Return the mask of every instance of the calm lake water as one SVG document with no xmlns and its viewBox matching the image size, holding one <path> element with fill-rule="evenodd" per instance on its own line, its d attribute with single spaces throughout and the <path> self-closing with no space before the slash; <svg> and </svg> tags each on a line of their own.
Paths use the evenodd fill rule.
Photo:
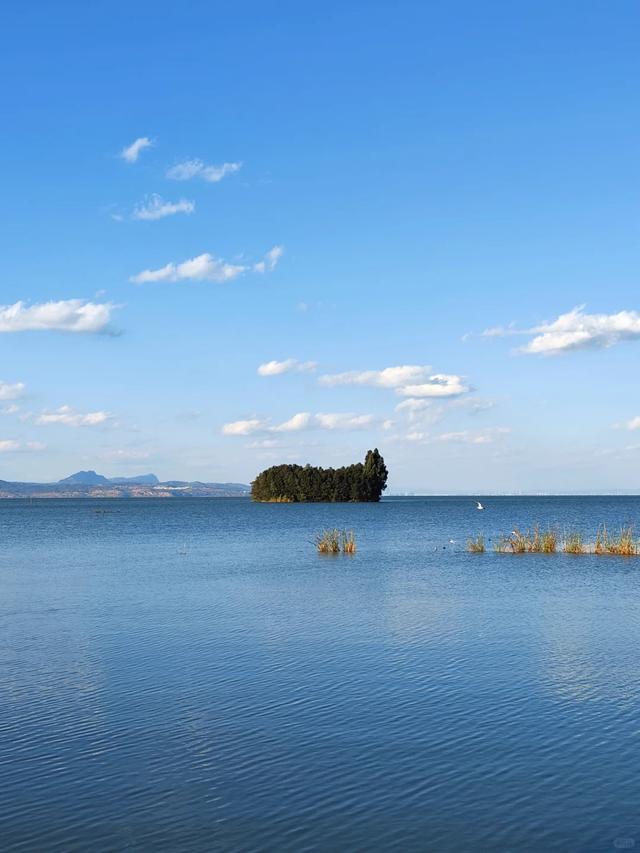
<svg viewBox="0 0 640 853">
<path fill-rule="evenodd" d="M 597 498 L 486 498 L 483 514 L 466 498 L 389 499 L 378 505 L 257 505 L 243 499 L 0 502 L 0 848 L 13 851 L 343 851 L 602 851 L 640 847 L 640 559 L 464 553 L 465 536 L 482 532 L 489 536 L 538 522 L 593 530 L 599 523 L 640 525 L 640 498 Z M 319 557 L 310 540 L 322 526 L 353 527 L 360 549 L 354 557 Z"/>
</svg>

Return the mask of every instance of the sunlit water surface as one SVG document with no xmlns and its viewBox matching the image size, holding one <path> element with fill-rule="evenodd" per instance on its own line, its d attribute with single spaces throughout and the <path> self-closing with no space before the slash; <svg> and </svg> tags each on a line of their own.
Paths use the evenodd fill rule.
<svg viewBox="0 0 640 853">
<path fill-rule="evenodd" d="M 0 845 L 3 850 L 366 851 L 605 851 L 640 846 L 640 559 L 464 553 L 465 536 L 482 532 L 488 537 L 536 522 L 589 529 L 632 521 L 640 531 L 640 498 L 486 498 L 483 514 L 466 498 L 389 499 L 378 505 L 255 505 L 246 500 L 0 501 Z M 353 527 L 360 541 L 357 556 L 325 559 L 314 552 L 313 535 L 323 526 Z"/>
</svg>

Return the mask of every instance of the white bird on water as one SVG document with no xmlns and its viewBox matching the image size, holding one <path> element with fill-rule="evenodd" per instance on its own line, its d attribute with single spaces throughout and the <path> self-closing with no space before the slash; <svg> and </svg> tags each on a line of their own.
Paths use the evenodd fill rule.
<svg viewBox="0 0 640 853">
<path fill-rule="evenodd" d="M 476 501 L 477 507 L 476 505 L 477 510 L 484 510 L 484 506 L 478 501 Z"/>
</svg>

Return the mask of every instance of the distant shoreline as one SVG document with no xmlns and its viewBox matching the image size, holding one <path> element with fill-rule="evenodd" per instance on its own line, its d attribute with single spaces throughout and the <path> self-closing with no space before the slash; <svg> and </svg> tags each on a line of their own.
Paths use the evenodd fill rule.
<svg viewBox="0 0 640 853">
<path fill-rule="evenodd" d="M 50 484 L 9 483 L 0 481 L 0 499 L 31 499 L 36 500 L 59 499 L 127 499 L 131 498 L 178 499 L 188 497 L 216 498 L 227 497 L 248 497 L 250 493 L 248 487 L 232 484 L 219 484 L 193 483 L 177 485 L 161 484 L 151 486 L 139 484 L 123 484 L 103 486 Z"/>
<path fill-rule="evenodd" d="M 46 484 L 19 484 L 23 486 L 37 486 L 35 490 L 20 492 L 6 489 L 0 485 L 0 501 L 23 500 L 45 501 L 50 500 L 124 500 L 133 499 L 174 500 L 201 498 L 236 498 L 251 499 L 250 490 L 238 491 L 210 488 L 204 483 L 200 489 L 151 489 L 127 487 L 100 489 L 93 487 L 60 490 Z M 515 499 L 530 499 L 629 498 L 640 497 L 639 492 L 628 492 L 520 494 L 491 494 L 478 492 L 463 494 L 394 494 L 382 496 L 380 503 L 420 500 L 450 500 L 454 499 L 472 501 L 479 497 L 484 501 Z M 332 502 L 253 501 L 257 504 L 274 504 L 284 503 L 292 505 L 327 503 L 334 505 L 343 505 L 369 503 L 364 501 Z"/>
</svg>

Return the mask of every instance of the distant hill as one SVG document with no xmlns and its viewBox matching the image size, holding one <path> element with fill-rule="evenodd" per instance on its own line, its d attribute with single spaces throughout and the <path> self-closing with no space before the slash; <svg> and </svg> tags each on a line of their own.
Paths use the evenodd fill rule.
<svg viewBox="0 0 640 853">
<path fill-rule="evenodd" d="M 80 471 L 70 476 L 59 481 L 59 484 L 82 485 L 104 485 L 109 483 L 108 479 L 92 470 Z"/>
<path fill-rule="evenodd" d="M 146 474 L 130 477 L 123 477 L 107 478 L 99 474 L 92 470 L 86 471 L 79 471 L 59 481 L 59 484 L 87 485 L 128 484 L 135 484 L 156 485 L 160 482 L 155 474 Z"/>
<path fill-rule="evenodd" d="M 160 482 L 157 476 L 151 473 L 130 477 L 120 477 L 108 478 L 92 470 L 77 472 L 55 483 L 29 483 L 0 481 L 0 498 L 116 498 L 139 497 L 167 498 L 194 497 L 241 497 L 250 495 L 249 485 L 234 483 L 215 483 L 180 481 L 172 481 Z"/>
</svg>

